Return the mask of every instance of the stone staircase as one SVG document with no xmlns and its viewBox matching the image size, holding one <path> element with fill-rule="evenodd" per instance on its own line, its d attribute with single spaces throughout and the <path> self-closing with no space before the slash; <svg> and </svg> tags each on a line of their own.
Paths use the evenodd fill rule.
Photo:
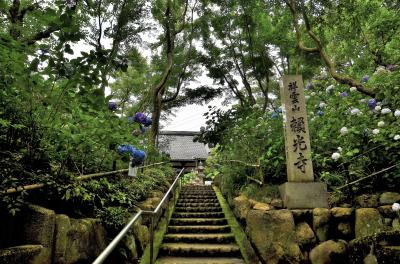
<svg viewBox="0 0 400 264">
<path fill-rule="evenodd" d="M 167 233 L 164 237 L 163 242 L 160 248 L 158 258 L 156 263 L 161 264 L 180 264 L 184 263 L 197 264 L 242 264 L 244 263 L 238 246 L 223 213 L 215 193 L 211 186 L 189 186 L 183 188 L 168 227 Z"/>
</svg>

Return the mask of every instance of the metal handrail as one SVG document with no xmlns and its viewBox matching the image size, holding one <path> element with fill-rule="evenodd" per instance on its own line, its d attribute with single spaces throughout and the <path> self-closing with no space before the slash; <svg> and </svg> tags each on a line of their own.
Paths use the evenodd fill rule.
<svg viewBox="0 0 400 264">
<path fill-rule="evenodd" d="M 150 227 L 150 263 L 153 264 L 154 240 L 154 219 L 157 214 L 162 207 L 171 192 L 175 187 L 183 172 L 186 168 L 182 168 L 178 174 L 174 181 L 154 211 L 146 211 L 140 210 L 133 216 L 129 222 L 103 251 L 96 259 L 92 264 L 99 264 L 103 263 L 122 239 L 127 233 L 131 227 L 138 219 L 142 214 L 148 214 L 151 216 Z"/>
<path fill-rule="evenodd" d="M 120 232 L 112 241 L 106 248 L 96 259 L 93 263 L 94 264 L 101 264 L 107 258 L 122 239 L 126 234 L 134 223 L 136 222 L 139 217 L 143 212 L 141 209 L 139 212 L 135 214 L 129 222 Z"/>
</svg>

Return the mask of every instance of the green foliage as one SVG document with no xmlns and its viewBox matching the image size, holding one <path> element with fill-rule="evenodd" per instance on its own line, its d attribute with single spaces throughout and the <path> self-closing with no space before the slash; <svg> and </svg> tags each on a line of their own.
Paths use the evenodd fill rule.
<svg viewBox="0 0 400 264">
<path fill-rule="evenodd" d="M 189 183 L 195 179 L 196 179 L 197 175 L 195 172 L 189 172 L 191 173 L 187 173 L 183 175 L 181 179 L 182 185 L 184 185 L 188 183 Z"/>
</svg>

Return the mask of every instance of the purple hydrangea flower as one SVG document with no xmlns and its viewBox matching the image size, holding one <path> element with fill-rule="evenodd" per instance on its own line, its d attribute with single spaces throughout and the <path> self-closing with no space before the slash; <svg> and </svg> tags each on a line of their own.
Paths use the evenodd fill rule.
<svg viewBox="0 0 400 264">
<path fill-rule="evenodd" d="M 113 111 L 117 110 L 118 106 L 116 102 L 110 101 L 109 100 L 108 105 L 109 110 Z"/>
<path fill-rule="evenodd" d="M 142 112 L 138 112 L 135 114 L 134 121 L 140 123 L 144 123 L 146 119 L 146 114 L 145 116 Z"/>
<path fill-rule="evenodd" d="M 369 78 L 369 77 L 370 76 L 366 75 L 362 77 L 361 82 L 364 83 L 368 82 Z"/>
<path fill-rule="evenodd" d="M 347 92 L 344 92 L 340 93 L 340 96 L 345 97 L 349 96 L 348 95 L 348 93 Z"/>
<path fill-rule="evenodd" d="M 373 99 L 369 99 L 368 102 L 368 107 L 373 110 L 377 106 L 377 102 L 376 99 L 372 98 Z"/>
<path fill-rule="evenodd" d="M 398 67 L 398 65 L 392 64 L 391 64 L 387 66 L 387 70 L 391 71 L 391 72 L 395 71 Z"/>
</svg>

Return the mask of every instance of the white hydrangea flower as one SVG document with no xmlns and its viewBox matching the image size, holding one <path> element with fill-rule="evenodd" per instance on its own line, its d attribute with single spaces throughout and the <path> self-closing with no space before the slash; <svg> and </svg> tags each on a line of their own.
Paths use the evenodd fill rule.
<svg viewBox="0 0 400 264">
<path fill-rule="evenodd" d="M 341 157 L 340 153 L 336 152 L 334 152 L 331 157 L 332 159 L 336 161 L 337 160 Z"/>
<path fill-rule="evenodd" d="M 343 150 L 342 147 L 338 147 L 337 149 L 339 152 L 343 152 L 341 151 Z"/>
<path fill-rule="evenodd" d="M 393 203 L 392 208 L 393 211 L 396 212 L 400 211 L 400 204 L 398 203 Z"/>
<path fill-rule="evenodd" d="M 341 135 L 344 135 L 348 133 L 348 131 L 347 127 L 342 127 L 340 130 Z"/>
<path fill-rule="evenodd" d="M 357 89 L 356 87 L 351 87 L 350 90 L 350 92 L 354 92 L 358 90 Z"/>
<path fill-rule="evenodd" d="M 396 109 L 394 113 L 394 116 L 399 117 L 400 117 L 400 110 L 398 109 Z"/>
<path fill-rule="evenodd" d="M 381 111 L 382 114 L 388 114 L 392 112 L 389 108 L 383 108 Z"/>
<path fill-rule="evenodd" d="M 394 140 L 399 140 L 400 138 L 400 134 L 399 136 L 398 134 L 394 136 Z"/>
<path fill-rule="evenodd" d="M 308 95 L 305 96 L 306 101 L 310 99 L 310 96 Z"/>
<path fill-rule="evenodd" d="M 334 88 L 334 85 L 330 85 L 326 88 L 326 92 L 329 93 L 330 93 L 330 90 L 331 92 Z"/>
<path fill-rule="evenodd" d="M 350 113 L 353 115 L 357 115 L 360 114 L 360 110 L 358 108 L 355 108 L 351 109 Z"/>
<path fill-rule="evenodd" d="M 382 109 L 381 106 L 377 105 L 374 109 L 376 110 L 374 111 L 380 111 Z"/>
<path fill-rule="evenodd" d="M 372 133 L 375 135 L 379 134 L 380 130 L 378 129 L 374 129 L 373 128 Z"/>
<path fill-rule="evenodd" d="M 309 95 L 314 96 L 317 94 L 315 92 L 310 92 L 312 93 Z"/>
<path fill-rule="evenodd" d="M 385 123 L 384 121 L 379 121 L 377 125 L 379 126 L 377 127 L 382 127 L 386 124 Z"/>
<path fill-rule="evenodd" d="M 323 101 L 322 100 L 319 104 L 320 109 L 321 108 L 324 108 L 326 105 L 327 104 Z"/>
<path fill-rule="evenodd" d="M 364 103 L 368 100 L 364 98 L 363 98 L 359 100 L 361 103 Z"/>
</svg>

